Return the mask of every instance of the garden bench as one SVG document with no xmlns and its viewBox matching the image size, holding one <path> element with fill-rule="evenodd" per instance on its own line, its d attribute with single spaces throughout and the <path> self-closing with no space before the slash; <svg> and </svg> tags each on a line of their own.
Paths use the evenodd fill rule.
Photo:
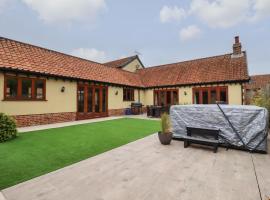
<svg viewBox="0 0 270 200">
<path fill-rule="evenodd" d="M 187 136 L 183 137 L 184 143 L 184 148 L 186 148 L 192 143 L 204 145 L 213 146 L 214 148 L 214 153 L 216 153 L 218 148 L 219 140 L 218 142 L 219 132 L 221 130 L 215 129 L 206 129 L 202 128 L 186 127 L 187 131 Z"/>
</svg>

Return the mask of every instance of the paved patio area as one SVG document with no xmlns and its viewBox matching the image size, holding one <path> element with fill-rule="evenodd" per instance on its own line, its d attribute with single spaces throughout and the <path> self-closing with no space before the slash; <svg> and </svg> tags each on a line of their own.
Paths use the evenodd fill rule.
<svg viewBox="0 0 270 200">
<path fill-rule="evenodd" d="M 7 200 L 90 200 L 140 200 L 144 199 L 149 200 L 163 200 L 167 199 L 174 200 L 242 200 L 267 200 L 270 196 L 270 154 L 251 154 L 247 152 L 232 150 L 227 151 L 223 148 L 219 148 L 218 153 L 214 154 L 211 149 L 200 148 L 196 147 L 183 148 L 183 142 L 179 141 L 172 141 L 172 145 L 168 146 L 161 146 L 155 134 L 83 161 L 12 187 L 2 191 Z"/>
</svg>

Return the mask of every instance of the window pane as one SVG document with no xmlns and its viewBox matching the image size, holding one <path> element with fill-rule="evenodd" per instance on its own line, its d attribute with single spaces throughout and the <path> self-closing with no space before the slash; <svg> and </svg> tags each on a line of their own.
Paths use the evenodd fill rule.
<svg viewBox="0 0 270 200">
<path fill-rule="evenodd" d="M 22 79 L 22 97 L 25 98 L 31 98 L 32 92 L 32 80 L 28 79 Z"/>
<path fill-rule="evenodd" d="M 36 99 L 43 99 L 45 98 L 44 93 L 44 89 L 45 85 L 44 84 L 44 80 L 36 80 L 35 83 L 35 91 Z"/>
<path fill-rule="evenodd" d="M 171 91 L 167 91 L 166 94 L 166 96 L 167 104 L 170 105 L 172 104 L 171 99 Z"/>
<path fill-rule="evenodd" d="M 79 87 L 78 90 L 78 112 L 84 112 L 84 87 Z"/>
<path fill-rule="evenodd" d="M 155 93 L 154 91 L 154 105 L 158 105 L 158 94 L 160 94 L 156 91 Z"/>
<path fill-rule="evenodd" d="M 129 89 L 127 89 L 127 100 L 130 101 L 131 99 L 131 90 Z"/>
<path fill-rule="evenodd" d="M 166 92 L 162 91 L 160 93 L 161 97 L 160 98 L 161 103 L 160 101 L 160 106 L 164 106 L 165 104 L 166 99 L 165 98 L 165 93 Z"/>
<path fill-rule="evenodd" d="M 177 91 L 173 91 L 173 105 L 177 105 L 178 103 L 178 95 Z"/>
<path fill-rule="evenodd" d="M 93 112 L 93 107 L 92 109 L 93 105 L 93 101 L 92 103 L 93 97 L 93 89 L 94 88 L 90 87 L 88 89 L 88 96 L 87 94 L 88 101 L 87 99 L 88 106 L 87 104 L 88 107 L 87 108 L 88 112 Z"/>
<path fill-rule="evenodd" d="M 18 81 L 16 78 L 8 78 L 6 82 L 6 97 L 9 98 L 15 98 L 17 97 Z"/>
<path fill-rule="evenodd" d="M 211 90 L 211 104 L 215 104 L 217 100 L 217 95 L 216 90 Z"/>
<path fill-rule="evenodd" d="M 100 110 L 99 111 L 100 105 L 100 94 L 99 96 L 100 91 L 97 87 L 95 90 L 95 112 L 99 112 Z"/>
<path fill-rule="evenodd" d="M 224 102 L 225 104 L 227 101 L 227 95 L 226 90 L 221 90 L 220 93 L 220 101 Z"/>
<path fill-rule="evenodd" d="M 202 91 L 202 98 L 203 102 L 201 103 L 205 104 L 208 104 L 208 91 Z"/>
<path fill-rule="evenodd" d="M 199 104 L 200 102 L 199 103 L 199 98 L 200 94 L 199 96 L 199 91 L 195 91 L 194 98 L 194 102 L 195 104 Z"/>
<path fill-rule="evenodd" d="M 106 103 L 107 105 L 106 100 L 107 102 L 106 88 L 103 88 L 102 91 L 102 112 L 106 112 Z"/>
<path fill-rule="evenodd" d="M 123 89 L 123 100 L 126 101 L 127 100 L 127 96 L 126 93 L 127 92 L 126 89 Z"/>
</svg>

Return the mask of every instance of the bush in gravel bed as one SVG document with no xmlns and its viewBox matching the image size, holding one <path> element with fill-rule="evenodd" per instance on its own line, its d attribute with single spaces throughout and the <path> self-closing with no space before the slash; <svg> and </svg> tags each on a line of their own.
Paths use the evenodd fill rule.
<svg viewBox="0 0 270 200">
<path fill-rule="evenodd" d="M 16 123 L 14 119 L 12 117 L 5 115 L 7 114 L 1 113 L 0 114 L 0 142 L 4 142 L 11 139 L 15 138 L 17 135 Z"/>
</svg>

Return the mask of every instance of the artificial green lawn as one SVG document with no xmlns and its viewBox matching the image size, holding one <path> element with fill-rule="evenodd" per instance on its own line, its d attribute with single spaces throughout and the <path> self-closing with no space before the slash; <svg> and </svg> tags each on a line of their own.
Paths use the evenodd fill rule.
<svg viewBox="0 0 270 200">
<path fill-rule="evenodd" d="M 0 143 L 0 190 L 16 184 L 55 170 L 71 164 L 96 155 L 149 135 L 159 130 L 159 122 L 157 121 L 137 119 L 118 119 L 115 120 L 78 125 L 60 128 L 51 129 L 26 133 L 21 133 L 16 139 L 4 143 Z"/>
</svg>

